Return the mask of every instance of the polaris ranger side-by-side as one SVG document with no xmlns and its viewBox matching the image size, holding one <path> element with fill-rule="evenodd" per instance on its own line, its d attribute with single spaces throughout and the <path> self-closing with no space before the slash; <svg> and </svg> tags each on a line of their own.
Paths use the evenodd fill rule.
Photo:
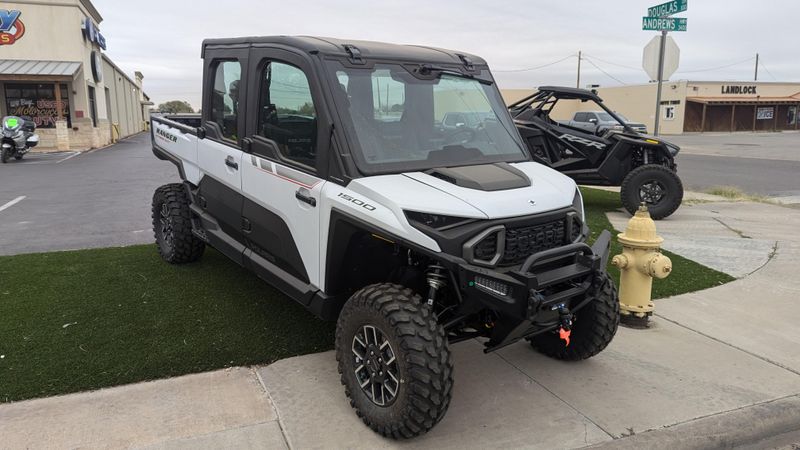
<svg viewBox="0 0 800 450">
<path fill-rule="evenodd" d="M 605 271 L 611 235 L 606 231 L 589 247 L 581 195 L 572 179 L 532 160 L 506 108 L 485 61 L 475 56 L 434 48 L 308 37 L 260 37 L 206 40 L 203 44 L 204 75 L 202 115 L 199 128 L 165 117 L 151 117 L 154 155 L 176 164 L 183 182 L 159 187 L 153 198 L 153 223 L 160 256 L 174 265 L 198 260 L 208 244 L 266 280 L 321 318 L 337 321 L 335 349 L 341 379 L 352 406 L 367 425 L 384 436 L 404 439 L 426 432 L 444 417 L 452 395 L 453 369 L 449 345 L 479 337 L 488 353 L 525 338 L 540 352 L 562 360 L 585 360 L 604 349 L 616 333 L 619 311 L 615 286 Z"/>
<path fill-rule="evenodd" d="M 571 177 L 579 184 L 614 186 L 621 186 L 620 196 L 622 204 L 630 214 L 634 214 L 642 202 L 646 203 L 652 219 L 661 219 L 671 215 L 680 205 L 684 194 L 682 183 L 676 172 L 675 156 L 679 153 L 679 147 L 666 141 L 641 134 L 635 129 L 638 124 L 629 123 L 607 107 L 594 91 L 565 87 L 545 86 L 538 88 L 537 92 L 509 106 L 511 114 L 534 160 L 547 165 Z M 599 108 L 608 120 L 603 126 L 589 123 L 591 128 L 580 122 L 554 119 L 551 114 L 561 102 L 567 102 L 578 101 L 591 104 L 590 108 Z M 581 110 L 588 109 L 582 105 Z"/>
</svg>

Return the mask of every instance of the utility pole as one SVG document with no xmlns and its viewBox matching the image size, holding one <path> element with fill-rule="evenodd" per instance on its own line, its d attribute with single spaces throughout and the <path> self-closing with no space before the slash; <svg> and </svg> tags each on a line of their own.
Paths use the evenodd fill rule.
<svg viewBox="0 0 800 450">
<path fill-rule="evenodd" d="M 658 136 L 659 134 L 660 111 L 662 90 L 664 59 L 667 31 L 663 30 L 661 31 L 660 48 L 658 70 L 658 79 L 656 109 L 654 131 L 654 136 Z"/>
<path fill-rule="evenodd" d="M 756 53 L 755 66 L 755 70 L 754 81 L 757 81 L 758 77 L 758 71 L 759 59 L 759 55 L 760 54 Z"/>
<path fill-rule="evenodd" d="M 577 76 L 576 88 L 580 88 L 581 65 L 582 53 L 583 52 L 579 50 L 578 55 Z"/>
</svg>

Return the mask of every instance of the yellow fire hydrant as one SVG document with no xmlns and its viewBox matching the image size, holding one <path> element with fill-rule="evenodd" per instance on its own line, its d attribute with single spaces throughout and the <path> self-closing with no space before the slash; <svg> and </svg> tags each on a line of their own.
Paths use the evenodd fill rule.
<svg viewBox="0 0 800 450">
<path fill-rule="evenodd" d="M 671 259 L 660 252 L 660 247 L 663 242 L 663 238 L 657 235 L 655 223 L 651 218 L 645 205 L 643 204 L 629 221 L 626 230 L 618 235 L 618 240 L 623 247 L 623 252 L 613 257 L 612 264 L 619 268 L 621 272 L 619 291 L 621 321 L 629 325 L 647 328 L 649 319 L 654 310 L 654 304 L 651 300 L 653 278 L 663 279 L 669 275 L 672 269 Z"/>
</svg>

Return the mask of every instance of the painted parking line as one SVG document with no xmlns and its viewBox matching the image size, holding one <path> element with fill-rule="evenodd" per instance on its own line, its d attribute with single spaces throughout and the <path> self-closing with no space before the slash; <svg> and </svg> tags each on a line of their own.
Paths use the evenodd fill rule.
<svg viewBox="0 0 800 450">
<path fill-rule="evenodd" d="M 15 165 L 30 165 L 53 164 L 57 164 L 80 155 L 82 152 L 62 152 L 42 153 L 37 152 L 37 153 L 27 153 L 22 160 L 17 161 L 13 160 L 9 161 L 7 165 L 1 167 L 12 167 Z"/>
<path fill-rule="evenodd" d="M 27 197 L 25 196 L 20 196 L 8 202 L 1 206 L 0 207 L 0 212 L 1 212 L 17 204 L 22 201 Z"/>
</svg>

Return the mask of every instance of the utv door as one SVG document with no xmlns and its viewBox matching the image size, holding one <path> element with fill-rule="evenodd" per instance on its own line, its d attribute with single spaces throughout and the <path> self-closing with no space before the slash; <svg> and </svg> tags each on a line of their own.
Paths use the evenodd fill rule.
<svg viewBox="0 0 800 450">
<path fill-rule="evenodd" d="M 253 67 L 251 86 L 253 104 L 249 112 L 247 146 L 249 150 L 242 164 L 242 185 L 245 196 L 242 217 L 248 228 L 245 232 L 247 247 L 245 257 L 262 276 L 271 274 L 292 283 L 283 290 L 301 290 L 289 294 L 303 294 L 320 286 L 320 207 L 320 192 L 325 182 L 319 172 L 323 165 L 319 156 L 321 147 L 327 146 L 324 129 L 330 129 L 320 117 L 320 91 L 310 75 L 310 64 L 303 56 L 284 50 L 265 48 L 254 48 L 251 52 Z"/>
<path fill-rule="evenodd" d="M 242 200 L 241 171 L 242 158 L 241 141 L 246 109 L 245 90 L 248 49 L 216 51 L 210 48 L 205 55 L 205 64 L 203 124 L 206 134 L 205 139 L 200 140 L 198 147 L 198 161 L 203 176 L 199 184 L 198 202 L 203 211 L 204 227 L 213 246 L 241 265 L 244 248 L 241 221 Z M 217 52 L 221 57 L 215 58 Z"/>
</svg>

